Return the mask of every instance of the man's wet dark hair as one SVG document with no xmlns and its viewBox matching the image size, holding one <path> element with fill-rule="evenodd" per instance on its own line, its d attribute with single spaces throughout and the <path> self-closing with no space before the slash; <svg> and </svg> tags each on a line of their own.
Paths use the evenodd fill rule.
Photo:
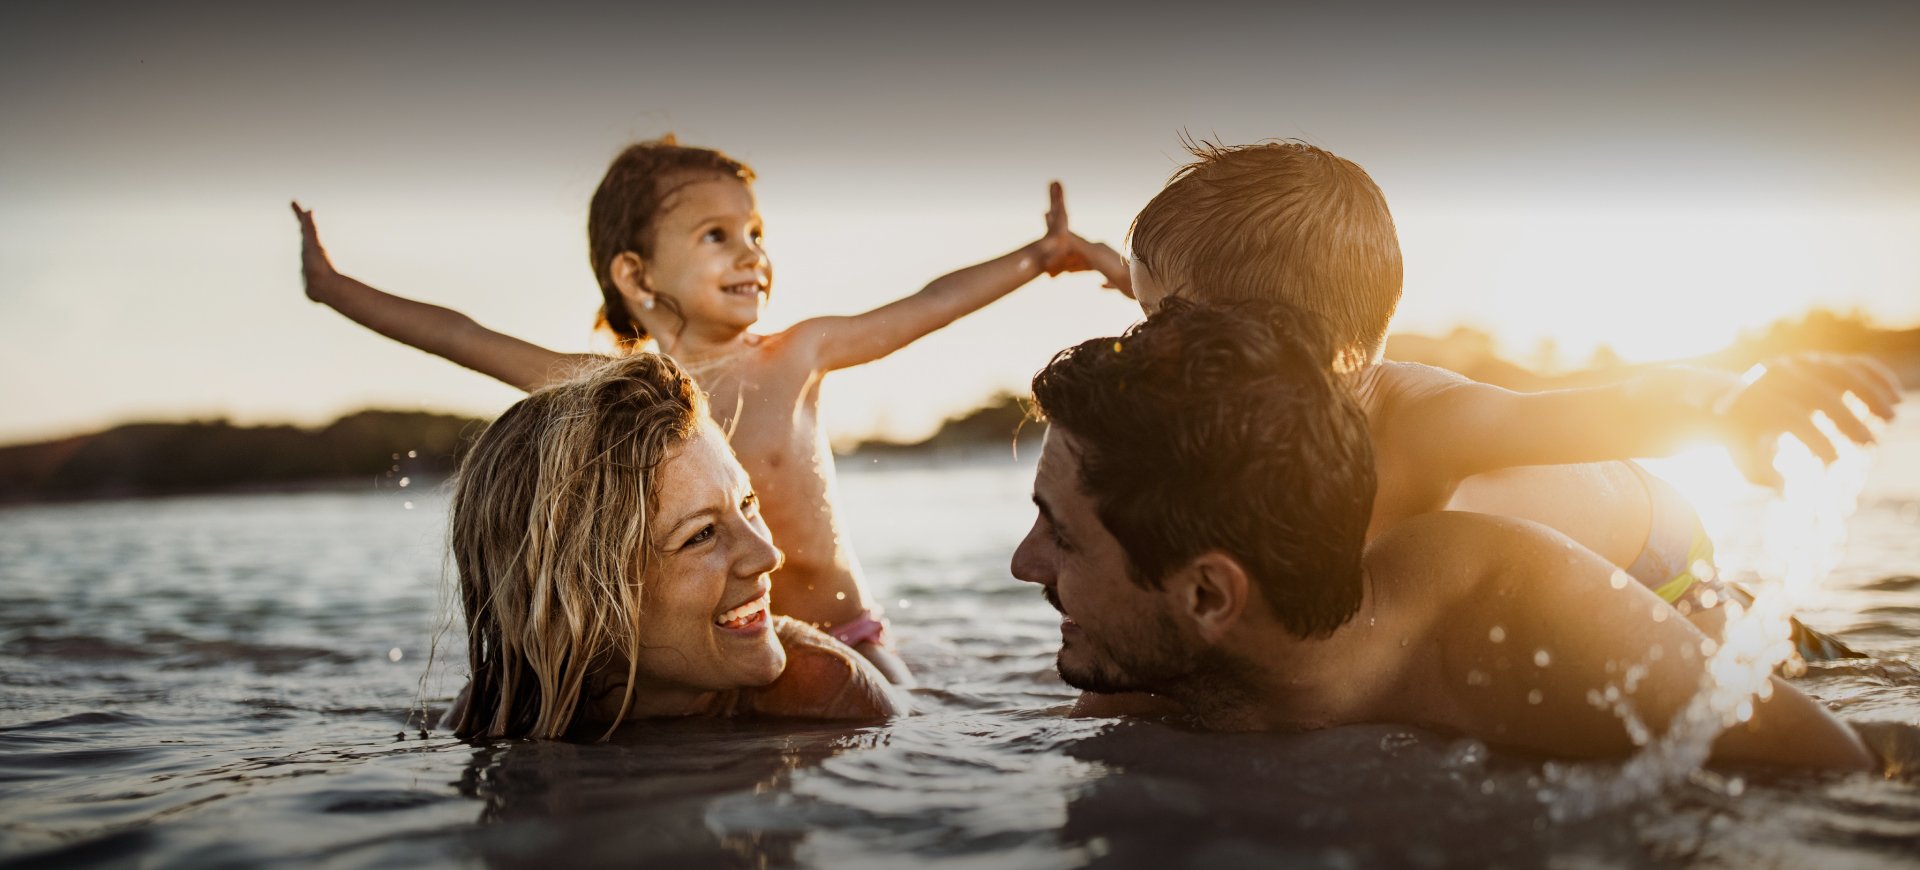
<svg viewBox="0 0 1920 870">
<path fill-rule="evenodd" d="M 1365 417 L 1340 376 L 1330 370 L 1333 342 L 1315 316 L 1285 305 L 1261 300 L 1209 305 L 1171 297 L 1152 317 L 1119 336 L 1092 340 L 1061 352 L 1033 380 L 1034 397 L 1042 416 L 1071 434 L 1080 449 L 1081 486 L 1094 502 L 1098 516 L 1129 557 L 1131 581 L 1157 589 L 1167 575 L 1207 551 L 1221 551 L 1240 561 L 1284 626 L 1301 638 L 1329 634 L 1356 614 L 1362 597 L 1362 552 L 1375 490 L 1373 458 Z"/>
</svg>

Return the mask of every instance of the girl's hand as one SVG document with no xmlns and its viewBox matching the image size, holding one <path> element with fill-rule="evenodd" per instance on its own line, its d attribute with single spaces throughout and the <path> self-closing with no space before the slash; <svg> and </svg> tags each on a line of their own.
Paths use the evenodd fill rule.
<svg viewBox="0 0 1920 870">
<path fill-rule="evenodd" d="M 1077 237 L 1069 230 L 1063 187 L 1059 181 L 1053 181 L 1049 187 L 1049 209 L 1045 216 L 1046 233 L 1036 245 L 1041 256 L 1041 268 L 1048 276 L 1057 276 L 1063 272 L 1083 270 L 1088 267 L 1077 259 L 1073 241 Z"/>
<path fill-rule="evenodd" d="M 323 303 L 328 302 L 329 290 L 340 275 L 333 266 L 318 239 L 311 211 L 302 209 L 296 201 L 289 204 L 301 225 L 302 241 L 302 267 L 306 295 L 310 300 Z"/>
</svg>

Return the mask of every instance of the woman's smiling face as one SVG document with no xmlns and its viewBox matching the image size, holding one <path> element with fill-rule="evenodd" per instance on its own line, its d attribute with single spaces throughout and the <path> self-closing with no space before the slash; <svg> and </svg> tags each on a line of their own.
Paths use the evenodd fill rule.
<svg viewBox="0 0 1920 870">
<path fill-rule="evenodd" d="M 644 699 L 650 691 L 706 691 L 765 686 L 783 672 L 787 656 L 775 633 L 769 604 L 770 576 L 783 558 L 772 542 L 747 476 L 716 426 L 704 420 L 695 435 L 672 451 L 654 473 L 659 474 L 658 502 L 649 523 L 649 537 L 657 555 L 642 591 L 642 611 L 639 618 L 636 699 Z"/>
</svg>

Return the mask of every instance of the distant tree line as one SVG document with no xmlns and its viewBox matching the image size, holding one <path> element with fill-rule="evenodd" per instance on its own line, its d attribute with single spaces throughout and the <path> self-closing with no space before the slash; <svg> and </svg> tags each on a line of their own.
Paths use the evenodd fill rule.
<svg viewBox="0 0 1920 870">
<path fill-rule="evenodd" d="M 1007 392 L 999 392 L 975 409 L 947 419 L 932 436 L 917 442 L 903 443 L 884 440 L 868 440 L 858 443 L 847 456 L 866 458 L 978 454 L 988 450 L 1002 450 L 1011 455 L 1017 444 L 1021 451 L 1038 450 L 1038 440 L 1046 427 L 1030 423 L 1030 399 Z"/>
<path fill-rule="evenodd" d="M 0 448 L 0 501 L 133 496 L 247 489 L 278 489 L 360 479 L 372 484 L 408 476 L 430 479 L 452 474 L 465 447 L 483 429 L 484 421 L 460 416 L 419 412 L 371 410 L 358 412 L 319 429 L 274 426 L 238 427 L 224 420 L 181 423 L 139 423 L 60 440 Z M 1894 331 L 1877 328 L 1863 317 L 1816 310 L 1798 320 L 1777 322 L 1762 332 L 1744 335 L 1729 348 L 1690 362 L 1739 370 L 1770 356 L 1799 351 L 1853 352 L 1873 355 L 1892 367 L 1909 389 L 1920 388 L 1920 329 Z M 1045 427 L 1029 423 L 1029 399 L 1001 392 L 978 408 L 948 419 L 933 436 L 913 444 L 874 440 L 860 442 L 848 456 L 866 459 L 979 455 L 990 452 L 1033 456 Z M 1497 356 L 1491 335 L 1461 328 L 1442 338 L 1395 334 L 1388 343 L 1388 358 L 1443 366 L 1478 380 L 1520 390 L 1544 389 L 1625 375 L 1636 367 L 1617 363 L 1610 353 L 1596 354 L 1595 367 L 1573 373 L 1545 376 Z"/>
<path fill-rule="evenodd" d="M 1814 310 L 1798 319 L 1777 321 L 1759 332 L 1745 333 L 1724 349 L 1697 358 L 1671 361 L 1740 371 L 1768 358 L 1795 352 L 1859 353 L 1873 356 L 1893 370 L 1907 389 L 1920 389 L 1920 329 L 1888 330 L 1876 327 L 1863 315 Z M 1479 381 L 1525 392 L 1579 385 L 1621 377 L 1646 366 L 1624 363 L 1611 349 L 1603 345 L 1585 367 L 1573 372 L 1540 372 L 1522 366 L 1496 355 L 1493 335 L 1469 328 L 1458 328 L 1441 338 L 1399 333 L 1389 338 L 1385 355 L 1390 359 L 1443 367 Z"/>
<path fill-rule="evenodd" d="M 366 480 L 368 484 L 405 475 L 431 479 L 452 473 L 467 442 L 479 432 L 485 421 L 460 416 L 420 412 L 371 410 L 350 414 L 318 430 L 283 425 L 237 426 L 225 420 L 127 424 L 96 433 L 51 441 L 0 448 L 0 501 L 139 496 L 244 489 L 278 489 L 324 481 Z"/>
</svg>

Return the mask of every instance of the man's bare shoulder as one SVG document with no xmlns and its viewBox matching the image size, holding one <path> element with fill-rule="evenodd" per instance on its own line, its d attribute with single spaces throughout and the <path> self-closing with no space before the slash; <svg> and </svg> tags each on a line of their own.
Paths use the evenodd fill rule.
<svg viewBox="0 0 1920 870">
<path fill-rule="evenodd" d="M 1578 546 L 1554 529 L 1523 519 L 1462 511 L 1436 511 L 1400 520 L 1370 542 L 1365 557 L 1369 577 L 1377 584 L 1400 587 L 1416 584 L 1438 594 L 1467 592 L 1503 574 L 1520 558 L 1537 559 L 1545 552 Z"/>
<path fill-rule="evenodd" d="M 1522 522 L 1503 517 L 1460 511 L 1437 511 L 1409 518 L 1394 525 L 1371 541 L 1367 547 L 1366 558 L 1370 570 L 1377 570 L 1377 566 L 1397 566 L 1407 562 L 1424 563 L 1445 555 L 1451 561 L 1463 555 L 1471 562 L 1481 561 L 1475 555 L 1477 548 L 1494 539 L 1514 533 L 1514 527 Z"/>
</svg>

